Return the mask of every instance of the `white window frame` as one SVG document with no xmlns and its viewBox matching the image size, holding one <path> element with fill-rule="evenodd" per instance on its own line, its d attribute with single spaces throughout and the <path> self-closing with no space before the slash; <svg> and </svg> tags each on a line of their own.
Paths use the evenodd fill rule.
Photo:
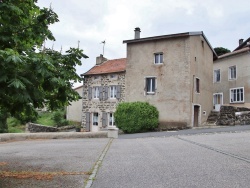
<svg viewBox="0 0 250 188">
<path fill-rule="evenodd" d="M 151 93 L 151 95 L 156 93 L 157 84 L 157 80 L 155 76 L 147 76 L 149 77 L 145 77 L 145 91 L 147 95 L 150 95 Z M 147 87 L 147 79 L 151 79 L 150 84 L 150 89 L 148 92 Z M 153 84 L 152 79 L 156 80 L 155 81 L 155 85 L 154 90 L 153 92 Z"/>
<path fill-rule="evenodd" d="M 115 99 L 117 95 L 117 87 L 115 86 L 110 86 L 110 97 L 111 99 Z"/>
<path fill-rule="evenodd" d="M 93 87 L 93 99 L 99 99 L 99 87 Z"/>
<path fill-rule="evenodd" d="M 98 126 L 99 122 L 99 114 L 96 112 L 94 112 L 92 116 L 92 122 L 93 126 Z"/>
<path fill-rule="evenodd" d="M 237 69 L 236 65 L 232 65 L 234 66 L 230 66 L 228 70 L 228 79 L 231 80 L 236 80 L 237 78 Z M 235 68 L 235 75 L 232 75 L 232 68 Z"/>
<path fill-rule="evenodd" d="M 154 64 L 163 64 L 163 53 L 161 52 L 159 53 L 154 53 Z"/>
<path fill-rule="evenodd" d="M 108 118 L 108 125 L 112 127 L 117 126 L 115 124 L 114 113 L 110 112 Z"/>
<path fill-rule="evenodd" d="M 230 103 L 244 103 L 244 87 L 239 87 L 237 88 L 230 88 L 229 94 L 230 98 Z M 242 90 L 242 96 L 240 92 L 238 95 L 239 90 Z M 232 96 L 232 95 L 236 95 L 237 96 Z M 233 92 L 236 91 L 236 93 Z M 235 99 L 236 97 L 236 101 Z"/>
<path fill-rule="evenodd" d="M 214 83 L 222 81 L 221 80 L 221 76 L 220 69 L 216 69 L 218 70 L 214 70 Z M 218 74 L 218 73 L 219 73 L 220 74 Z M 219 75 L 219 78 L 218 76 Z"/>
</svg>

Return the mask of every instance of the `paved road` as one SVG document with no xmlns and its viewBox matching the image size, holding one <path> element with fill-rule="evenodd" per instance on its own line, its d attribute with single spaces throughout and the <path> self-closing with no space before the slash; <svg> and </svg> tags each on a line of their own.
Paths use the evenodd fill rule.
<svg viewBox="0 0 250 188">
<path fill-rule="evenodd" d="M 107 138 L 91 139 L 86 139 L 42 140 L 25 141 L 5 143 L 0 143 L 0 183 L 0 188 L 76 188 L 84 187 L 85 182 L 88 177 L 88 173 L 92 171 L 93 166 L 101 154 L 109 139 Z M 56 174 L 51 180 L 45 178 L 49 178 L 52 173 Z M 7 175 L 15 175 L 16 172 L 17 177 L 7 177 Z M 28 175 L 32 177 L 28 178 L 23 175 Z M 38 181 L 36 178 L 44 178 Z M 74 173 L 71 176 L 70 173 Z M 1 177 L 2 174 L 5 177 Z M 17 179 L 18 177 L 22 179 Z"/>
<path fill-rule="evenodd" d="M 164 188 L 168 187 L 175 188 L 201 188 L 205 187 L 234 188 L 249 188 L 250 176 L 250 132 L 241 130 L 240 132 L 236 131 L 235 133 L 230 132 L 208 134 L 185 135 L 165 137 L 157 137 L 130 139 L 120 139 L 114 140 L 102 163 L 101 167 L 92 186 L 94 188 Z"/>
<path fill-rule="evenodd" d="M 123 135 L 111 142 L 109 138 L 60 139 L 24 141 L 4 143 L 0 143 L 0 188 L 72 188 L 84 187 L 85 181 L 93 180 L 92 188 L 135 188 L 188 187 L 192 188 L 199 187 L 249 187 L 250 177 L 250 126 L 237 126 L 233 127 L 210 129 L 204 129 L 186 130 L 175 132 L 146 133 L 129 135 Z M 92 179 L 88 180 L 93 174 L 89 177 L 95 166 L 100 163 L 96 176 Z M 100 162 L 100 156 L 104 157 Z M 29 178 L 24 176 L 30 174 Z"/>
</svg>

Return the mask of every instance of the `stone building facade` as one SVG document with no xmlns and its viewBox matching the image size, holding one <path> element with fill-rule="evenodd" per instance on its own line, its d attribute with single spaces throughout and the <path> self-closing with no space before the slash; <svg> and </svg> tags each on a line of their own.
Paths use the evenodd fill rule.
<svg viewBox="0 0 250 188">
<path fill-rule="evenodd" d="M 115 126 L 114 113 L 118 104 L 121 102 L 125 101 L 125 77 L 126 59 L 124 58 L 120 59 L 108 60 L 101 56 L 97 58 L 97 64 L 91 69 L 87 72 L 82 75 L 84 77 L 82 107 L 82 124 L 86 131 L 96 132 L 105 129 L 109 126 Z"/>
</svg>

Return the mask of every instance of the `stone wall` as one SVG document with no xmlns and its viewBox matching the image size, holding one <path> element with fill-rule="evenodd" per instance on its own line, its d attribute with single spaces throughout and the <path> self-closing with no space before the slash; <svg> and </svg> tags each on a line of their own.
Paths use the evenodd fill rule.
<svg viewBox="0 0 250 188">
<path fill-rule="evenodd" d="M 48 126 L 41 125 L 39 124 L 29 123 L 25 126 L 27 126 L 26 129 L 27 131 L 32 133 L 41 132 L 57 132 L 58 130 L 57 128 Z"/>
<path fill-rule="evenodd" d="M 99 122 L 98 126 L 100 131 L 103 128 L 102 123 L 102 112 L 111 113 L 115 112 L 117 106 L 120 102 L 124 102 L 125 100 L 125 72 L 121 72 L 123 73 L 114 73 L 108 74 L 98 75 L 98 79 L 95 79 L 96 75 L 90 76 L 85 76 L 84 78 L 83 91 L 83 99 L 82 97 L 83 102 L 82 121 L 82 125 L 85 130 L 86 126 L 86 112 L 92 113 L 95 112 L 99 114 Z M 88 97 L 88 89 L 91 87 L 96 87 L 100 86 L 104 87 L 107 86 L 111 86 L 113 85 L 117 85 L 121 86 L 120 97 L 119 99 L 106 99 L 108 100 L 90 99 Z M 115 78 L 111 78 L 111 74 L 116 76 Z"/>
<path fill-rule="evenodd" d="M 250 125 L 250 109 L 241 107 L 229 106 L 222 106 L 220 110 L 220 114 L 217 125 Z"/>
</svg>

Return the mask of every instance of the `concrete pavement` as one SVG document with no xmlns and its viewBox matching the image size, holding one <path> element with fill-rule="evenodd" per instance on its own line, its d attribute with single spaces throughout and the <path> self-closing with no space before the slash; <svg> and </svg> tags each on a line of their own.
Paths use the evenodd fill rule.
<svg viewBox="0 0 250 188">
<path fill-rule="evenodd" d="M 107 138 L 108 131 L 102 131 L 100 132 L 51 132 L 33 133 L 12 133 L 0 134 L 0 142 L 13 141 L 18 141 L 34 139 L 57 139 L 82 138 Z"/>
</svg>

